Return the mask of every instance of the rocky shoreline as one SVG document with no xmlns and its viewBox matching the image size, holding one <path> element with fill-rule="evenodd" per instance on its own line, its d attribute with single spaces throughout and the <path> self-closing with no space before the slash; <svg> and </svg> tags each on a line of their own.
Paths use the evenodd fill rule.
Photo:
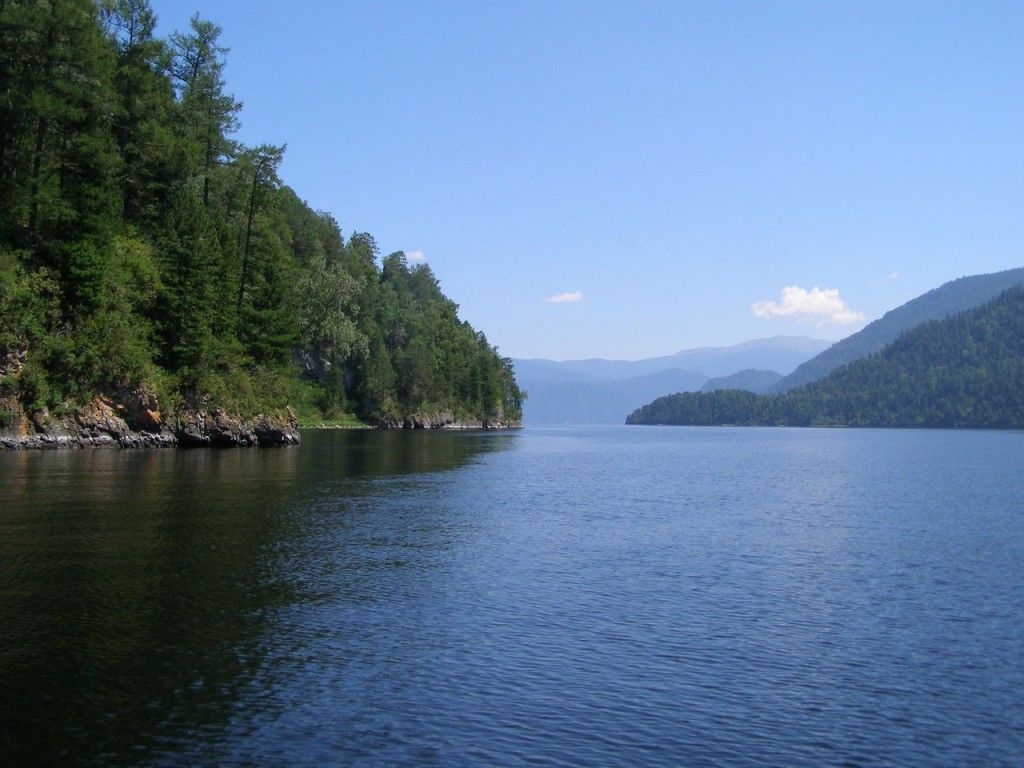
<svg viewBox="0 0 1024 768">
<path fill-rule="evenodd" d="M 522 422 L 506 421 L 502 419 L 490 420 L 473 420 L 457 419 L 451 412 L 443 411 L 434 413 L 418 413 L 402 418 L 384 418 L 378 424 L 379 429 L 432 430 L 491 430 L 522 429 Z"/>
<path fill-rule="evenodd" d="M 274 446 L 297 445 L 300 441 L 297 420 L 290 408 L 277 415 L 260 414 L 249 420 L 229 414 L 222 409 L 196 407 L 183 409 L 169 416 L 162 414 L 154 396 L 141 390 L 111 398 L 96 395 L 87 405 L 66 414 L 56 415 L 46 411 L 27 415 L 17 402 L 0 401 L 0 408 L 5 414 L 5 423 L 0 425 L 0 449 L 21 450 L 110 446 L 151 448 L 204 446 L 209 447 Z"/>
<path fill-rule="evenodd" d="M 0 399 L 0 409 L 7 417 L 0 425 L 0 450 L 25 450 L 100 447 L 106 446 L 128 448 L 284 446 L 300 444 L 298 421 L 290 407 L 280 414 L 262 414 L 250 419 L 242 419 L 218 408 L 190 407 L 164 416 L 154 395 L 137 390 L 112 397 L 96 396 L 85 406 L 60 415 L 44 411 L 27 414 L 16 401 Z M 382 419 L 375 427 L 379 429 L 468 431 L 473 430 L 513 430 L 522 428 L 522 423 L 514 421 L 458 419 L 451 412 L 443 411 Z"/>
</svg>

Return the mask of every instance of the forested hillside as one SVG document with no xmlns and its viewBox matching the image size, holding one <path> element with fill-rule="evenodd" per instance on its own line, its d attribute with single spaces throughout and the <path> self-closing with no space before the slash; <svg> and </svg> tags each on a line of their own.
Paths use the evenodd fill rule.
<svg viewBox="0 0 1024 768">
<path fill-rule="evenodd" d="M 1011 287 L 1024 283 L 1024 267 L 1000 272 L 962 277 L 944 284 L 890 311 L 858 332 L 838 342 L 802 364 L 767 390 L 771 393 L 780 393 L 823 378 L 840 366 L 862 357 L 878 352 L 906 331 L 930 320 L 939 320 L 984 304 Z"/>
<path fill-rule="evenodd" d="M 519 420 L 521 397 L 510 366 L 480 333 L 461 320 L 427 265 L 410 266 L 401 251 L 380 259 L 373 237 L 356 231 L 345 238 L 332 215 L 311 208 L 278 177 L 285 146 L 245 146 L 234 139 L 242 106 L 225 88 L 226 53 L 216 24 L 194 17 L 190 28 L 162 40 L 154 37 L 155 15 L 145 0 L 6 0 L 0 10 L 0 399 L 31 414 L 66 412 L 100 394 L 115 401 L 126 392 L 146 392 L 166 412 L 181 408 L 223 408 L 242 416 L 293 406 L 307 419 L 344 419 L 353 414 L 372 423 L 400 423 L 414 414 L 447 412 L 455 418 L 491 423 Z"/>
<path fill-rule="evenodd" d="M 878 354 L 863 358 L 840 368 L 826 378 L 779 395 L 759 395 L 733 390 L 704 393 L 686 393 L 664 397 L 631 413 L 626 423 L 706 425 L 727 424 L 808 426 L 815 425 L 1024 428 L 1024 286 L 1011 289 L 982 307 L 938 321 L 931 321 L 906 333 Z"/>
</svg>

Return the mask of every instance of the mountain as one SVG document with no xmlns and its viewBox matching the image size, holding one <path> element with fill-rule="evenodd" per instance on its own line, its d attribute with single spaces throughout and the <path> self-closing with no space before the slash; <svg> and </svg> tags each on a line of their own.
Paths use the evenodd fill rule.
<svg viewBox="0 0 1024 768">
<path fill-rule="evenodd" d="M 620 423 L 626 414 L 651 399 L 668 393 L 700 389 L 709 378 L 735 374 L 740 371 L 767 368 L 789 373 L 799 364 L 826 348 L 830 342 L 810 338 L 781 336 L 722 347 L 706 347 L 687 350 L 671 355 L 634 361 L 595 359 L 560 361 L 541 359 L 518 359 L 513 361 L 517 381 L 529 394 L 522 408 L 526 424 L 579 423 Z"/>
<path fill-rule="evenodd" d="M 1000 272 L 964 277 L 949 282 L 892 310 L 860 331 L 836 343 L 818 355 L 805 362 L 770 388 L 771 393 L 785 392 L 801 385 L 824 378 L 839 366 L 878 351 L 898 338 L 903 332 L 930 320 L 938 320 L 983 304 L 1010 288 L 1024 282 L 1024 267 Z"/>
<path fill-rule="evenodd" d="M 567 381 L 561 380 L 533 381 L 527 390 L 528 397 L 523 405 L 524 420 L 527 425 L 550 424 L 621 424 L 624 416 L 644 403 L 666 393 L 699 389 L 708 378 L 702 374 L 683 370 L 669 370 L 643 376 L 617 380 L 592 378 L 588 380 Z"/>
<path fill-rule="evenodd" d="M 606 379 L 602 377 L 571 368 L 564 364 L 549 360 L 529 359 L 514 359 L 513 363 L 517 379 L 521 382 L 529 382 L 532 386 L 538 382 L 560 382 L 601 381 Z"/>
<path fill-rule="evenodd" d="M 701 391 L 709 392 L 719 390 L 743 390 L 759 394 L 765 392 L 783 377 L 775 371 L 768 371 L 753 369 L 747 369 L 728 376 L 714 378 L 706 382 Z"/>
<path fill-rule="evenodd" d="M 880 352 L 840 367 L 824 379 L 775 395 L 759 395 L 735 390 L 681 394 L 660 398 L 630 414 L 626 423 L 706 425 L 729 424 L 809 426 L 1024 428 L 1024 286 L 1017 286 L 978 308 L 939 320 L 931 320 L 907 332 Z"/>
<path fill-rule="evenodd" d="M 518 377 L 524 382 L 543 380 L 627 379 L 674 369 L 679 369 L 699 372 L 708 377 L 726 376 L 745 369 L 774 370 L 786 375 L 803 362 L 826 349 L 832 342 L 805 337 L 775 336 L 771 338 L 757 339 L 730 346 L 693 348 L 670 355 L 638 360 L 611 360 L 596 358 L 561 361 L 542 359 L 513 359 Z"/>
</svg>

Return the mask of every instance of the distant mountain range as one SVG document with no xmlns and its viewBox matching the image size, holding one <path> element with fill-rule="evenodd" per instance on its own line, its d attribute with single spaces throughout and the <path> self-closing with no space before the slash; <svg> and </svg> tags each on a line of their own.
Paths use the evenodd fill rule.
<svg viewBox="0 0 1024 768">
<path fill-rule="evenodd" d="M 627 424 L 717 425 L 724 424 L 768 425 L 887 426 L 1004 428 L 1024 428 L 1024 285 L 1018 285 L 979 307 L 938 320 L 922 322 L 879 351 L 841 366 L 823 379 L 774 395 L 759 395 L 733 389 L 701 393 L 681 393 L 662 397 L 630 414 Z"/>
<path fill-rule="evenodd" d="M 1000 272 L 964 277 L 946 283 L 890 311 L 858 332 L 838 342 L 802 364 L 767 390 L 771 393 L 780 393 L 825 377 L 841 365 L 879 351 L 895 340 L 903 333 L 929 320 L 939 320 L 984 304 L 1010 288 L 1024 283 L 1024 267 Z"/>
<path fill-rule="evenodd" d="M 803 337 L 776 336 L 724 347 L 707 347 L 685 350 L 672 355 L 633 361 L 597 359 L 558 361 L 542 359 L 518 359 L 513 361 L 518 384 L 529 393 L 524 408 L 525 424 L 570 424 L 621 423 L 626 414 L 653 398 L 675 392 L 698 390 L 720 377 L 735 376 L 732 386 L 757 386 L 759 391 L 831 345 L 828 341 Z"/>
<path fill-rule="evenodd" d="M 621 424 L 624 416 L 642 404 L 667 393 L 697 390 L 707 381 L 707 377 L 699 373 L 682 370 L 669 370 L 626 379 L 600 379 L 556 381 L 532 380 L 525 384 L 528 394 L 524 409 L 524 419 L 527 426 L 541 424 Z M 517 373 L 520 386 L 524 386 L 524 379 Z"/>
<path fill-rule="evenodd" d="M 700 390 L 706 392 L 719 390 L 734 389 L 744 390 L 754 393 L 763 393 L 783 378 L 780 374 L 774 371 L 769 371 L 753 369 L 747 369 L 727 376 L 714 378 L 706 382 Z"/>
<path fill-rule="evenodd" d="M 698 372 L 710 378 L 729 375 L 747 369 L 775 370 L 784 375 L 794 370 L 799 365 L 829 347 L 831 342 L 807 337 L 775 336 L 722 347 L 701 347 L 681 351 L 672 355 L 636 360 L 612 360 L 597 358 L 561 361 L 542 359 L 519 359 L 513 360 L 519 381 L 546 380 L 628 379 L 674 369 Z"/>
</svg>

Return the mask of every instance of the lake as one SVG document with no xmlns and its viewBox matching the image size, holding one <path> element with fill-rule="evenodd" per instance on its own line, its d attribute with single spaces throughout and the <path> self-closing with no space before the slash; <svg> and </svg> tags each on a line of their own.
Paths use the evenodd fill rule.
<svg viewBox="0 0 1024 768">
<path fill-rule="evenodd" d="M 277 449 L 109 450 L 0 454 L 0 760 L 4 764 L 105 765 L 913 766 L 1024 765 L 1024 433 L 1013 432 L 594 427 L 495 433 L 305 432 L 302 447 Z"/>
</svg>

